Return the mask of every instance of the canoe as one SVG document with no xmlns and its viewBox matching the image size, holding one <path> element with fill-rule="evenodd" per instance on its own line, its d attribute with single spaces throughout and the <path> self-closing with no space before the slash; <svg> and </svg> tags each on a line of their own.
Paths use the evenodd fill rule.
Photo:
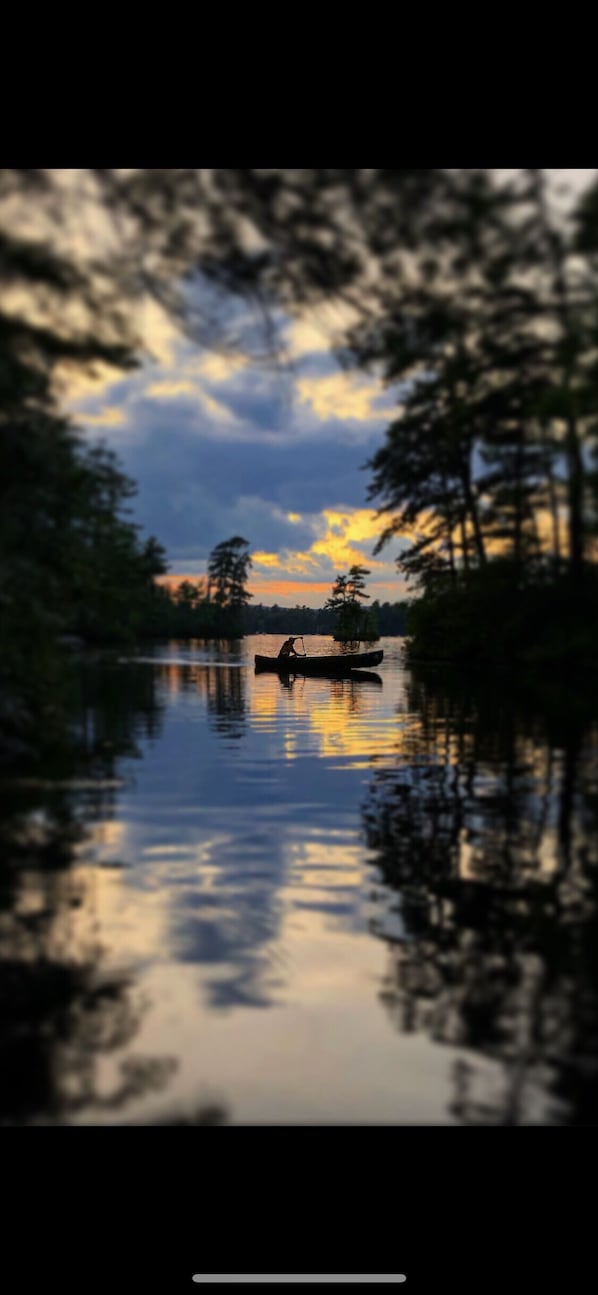
<svg viewBox="0 0 598 1295">
<path fill-rule="evenodd" d="M 350 675 L 353 670 L 367 669 L 379 665 L 383 658 L 383 650 L 357 654 L 338 654 L 331 656 L 284 657 L 284 658 L 255 655 L 255 663 L 256 671 L 267 671 L 285 674 L 323 675 L 334 676 Z"/>
</svg>

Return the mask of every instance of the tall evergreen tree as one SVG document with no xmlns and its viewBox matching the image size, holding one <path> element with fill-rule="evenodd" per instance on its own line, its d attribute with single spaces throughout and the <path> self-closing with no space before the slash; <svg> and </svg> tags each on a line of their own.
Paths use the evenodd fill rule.
<svg viewBox="0 0 598 1295">
<path fill-rule="evenodd" d="M 239 608 L 245 606 L 252 596 L 245 588 L 252 562 L 248 551 L 249 543 L 243 537 L 235 536 L 228 540 L 220 542 L 211 552 L 208 563 L 208 575 L 210 596 L 219 607 Z"/>
</svg>

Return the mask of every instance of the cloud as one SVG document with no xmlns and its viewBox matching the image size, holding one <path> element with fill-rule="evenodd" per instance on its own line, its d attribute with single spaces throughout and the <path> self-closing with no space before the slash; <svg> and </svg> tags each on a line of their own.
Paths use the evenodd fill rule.
<svg viewBox="0 0 598 1295">
<path fill-rule="evenodd" d="M 125 421 L 125 414 L 123 410 L 113 406 L 106 406 L 101 413 L 95 414 L 88 414 L 86 420 L 90 425 L 113 426 L 122 425 Z"/>
<path fill-rule="evenodd" d="M 129 379 L 123 379 L 123 371 L 104 363 L 98 363 L 88 370 L 82 369 L 78 363 L 71 363 L 65 361 L 55 366 L 53 377 L 53 388 L 57 398 L 70 412 L 77 415 L 89 407 L 93 415 L 93 407 L 99 397 L 105 398 L 109 392 L 113 395 L 115 387 L 124 382 L 128 384 Z M 89 423 L 89 417 L 85 413 L 85 421 Z"/>
<path fill-rule="evenodd" d="M 283 566 L 280 554 L 257 551 L 251 554 L 254 565 L 261 566 L 278 570 L 282 570 Z"/>
<path fill-rule="evenodd" d="M 311 585 L 326 580 L 332 585 L 336 574 L 347 572 L 352 565 L 364 565 L 375 575 L 387 579 L 394 568 L 391 556 L 385 560 L 373 559 L 371 552 L 380 534 L 380 524 L 372 510 L 362 509 L 346 510 L 324 509 L 321 514 L 309 520 L 315 537 L 308 548 L 301 550 L 291 546 L 275 551 L 256 551 L 252 553 L 254 565 L 282 578 L 303 575 Z"/>
<path fill-rule="evenodd" d="M 171 399 L 181 395 L 191 394 L 196 396 L 197 392 L 197 388 L 189 379 L 184 380 L 166 381 L 157 382 L 148 387 L 146 393 L 147 396 L 154 399 Z"/>
<path fill-rule="evenodd" d="M 338 372 L 320 377 L 310 377 L 298 378 L 297 389 L 300 401 L 310 406 L 320 420 L 351 420 L 370 423 L 374 420 L 388 421 L 396 415 L 396 407 L 388 402 L 388 408 L 377 408 L 376 404 L 383 394 L 378 382 Z"/>
<path fill-rule="evenodd" d="M 120 428 L 104 426 L 105 439 L 119 453 L 126 471 L 139 483 L 137 511 L 140 522 L 162 538 L 168 549 L 176 540 L 170 529 L 173 522 L 178 549 L 184 533 L 195 552 L 198 534 L 204 529 L 209 543 L 222 539 L 224 522 L 233 521 L 235 532 L 246 533 L 241 523 L 242 509 L 249 503 L 251 524 L 257 528 L 250 536 L 257 549 L 270 550 L 271 519 L 276 519 L 276 544 L 286 541 L 294 548 L 303 547 L 298 518 L 318 514 L 333 503 L 352 509 L 363 504 L 366 482 L 362 462 L 376 450 L 380 437 L 371 431 L 358 443 L 342 443 L 342 427 L 334 423 L 322 424 L 317 442 L 296 436 L 284 423 L 274 440 L 263 441 L 263 423 L 274 423 L 274 411 L 260 409 L 260 422 L 256 428 L 247 409 L 247 421 L 242 430 L 228 425 L 224 436 L 214 416 L 190 392 L 164 399 L 148 398 L 146 379 L 138 395 L 131 391 L 126 404 L 121 400 L 118 406 L 126 411 L 126 421 Z M 102 411 L 95 402 L 90 414 L 94 420 Z M 311 530 L 304 536 L 308 548 L 315 538 Z"/>
<path fill-rule="evenodd" d="M 257 511 L 255 500 L 242 499 L 239 516 L 248 537 L 255 534 L 251 522 L 256 521 L 259 510 L 264 532 L 276 537 L 276 542 L 267 548 L 251 547 L 253 567 L 248 587 L 256 600 L 294 605 L 298 601 L 313 606 L 321 606 L 330 593 L 337 573 L 346 572 L 352 564 L 362 564 L 373 573 L 366 583 L 371 599 L 394 601 L 405 594 L 405 586 L 398 578 L 394 560 L 398 546 L 392 546 L 385 560 L 373 559 L 371 552 L 381 527 L 370 509 L 326 509 L 321 513 L 296 518 L 292 523 L 280 510 L 270 507 L 265 518 L 263 503 Z M 176 567 L 179 578 L 204 574 L 206 553 L 194 561 L 189 561 L 188 550 L 182 547 Z M 307 537 L 309 542 L 303 547 L 296 547 L 293 541 Z M 232 527 L 225 533 L 233 533 Z"/>
<path fill-rule="evenodd" d="M 306 319 L 302 320 L 293 320 L 287 330 L 285 341 L 290 356 L 294 359 L 299 359 L 318 353 L 330 354 L 331 340 L 330 333 L 321 322 Z"/>
<path fill-rule="evenodd" d="M 197 372 L 209 382 L 217 385 L 229 381 L 233 375 L 247 368 L 248 364 L 247 357 L 237 354 L 226 355 L 215 353 L 207 353 L 197 363 Z"/>
<path fill-rule="evenodd" d="M 144 297 L 138 306 L 135 318 L 142 345 L 153 360 L 165 368 L 175 367 L 181 348 L 185 345 L 180 332 L 168 314 L 156 301 L 149 297 Z"/>
<path fill-rule="evenodd" d="M 324 509 L 323 516 L 326 527 L 325 533 L 313 546 L 313 553 L 328 558 L 338 571 L 343 571 L 353 565 L 364 564 L 372 570 L 384 568 L 387 564 L 372 557 L 371 552 L 380 535 L 381 525 L 373 510 L 363 509 L 348 510 Z"/>
<path fill-rule="evenodd" d="M 372 524 L 372 511 L 363 507 L 367 481 L 362 465 L 376 452 L 389 410 L 379 407 L 392 398 L 375 381 L 343 374 L 326 348 L 325 330 L 307 321 L 292 321 L 289 332 L 294 351 L 301 354 L 297 370 L 250 364 L 242 354 L 201 353 L 187 340 L 172 337 L 159 314 L 152 313 L 147 326 L 165 346 L 162 363 L 151 361 L 103 389 L 80 388 L 71 405 L 78 421 L 95 439 L 101 427 L 104 441 L 117 452 L 126 473 L 136 481 L 135 521 L 164 544 L 172 571 L 186 576 L 203 574 L 208 555 L 216 543 L 232 534 L 246 535 L 254 556 L 254 579 L 265 586 L 297 583 L 306 591 L 301 600 L 321 605 L 323 588 L 329 592 L 337 572 L 357 562 L 372 567 L 371 551 L 381 528 Z M 380 578 L 392 579 L 392 559 L 374 566 Z"/>
</svg>

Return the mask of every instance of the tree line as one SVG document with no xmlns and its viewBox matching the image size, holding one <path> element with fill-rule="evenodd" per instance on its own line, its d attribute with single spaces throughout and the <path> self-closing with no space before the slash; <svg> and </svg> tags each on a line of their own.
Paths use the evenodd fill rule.
<svg viewBox="0 0 598 1295">
<path fill-rule="evenodd" d="M 162 583 L 156 586 L 141 629 L 143 637 L 191 637 L 206 638 L 239 637 L 251 633 L 331 635 L 338 641 L 373 641 L 381 635 L 405 635 L 409 608 L 407 602 L 383 603 L 375 600 L 366 612 L 360 602 L 370 597 L 365 591 L 365 578 L 370 572 L 361 565 L 354 565 L 348 574 L 337 576 L 331 595 L 323 607 L 318 609 L 297 605 L 292 608 L 251 603 L 252 596 L 246 587 L 251 561 L 248 542 L 241 537 L 234 537 L 216 546 L 209 558 L 206 576 L 182 580 L 173 589 Z"/>
<path fill-rule="evenodd" d="M 336 612 L 329 607 L 311 608 L 306 606 L 284 607 L 273 605 L 254 604 L 246 609 L 244 616 L 245 632 L 249 634 L 260 632 L 272 634 L 291 634 L 330 635 L 338 638 L 338 622 Z M 384 636 L 405 635 L 407 631 L 408 605 L 405 601 L 393 603 L 374 600 L 369 614 L 375 630 L 374 637 Z"/>
</svg>

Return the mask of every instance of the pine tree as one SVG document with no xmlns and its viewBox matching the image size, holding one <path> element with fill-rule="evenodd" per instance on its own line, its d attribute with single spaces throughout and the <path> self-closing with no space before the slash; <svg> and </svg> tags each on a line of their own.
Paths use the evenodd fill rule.
<svg viewBox="0 0 598 1295">
<path fill-rule="evenodd" d="M 325 603 L 325 608 L 335 612 L 336 622 L 335 638 L 344 641 L 359 641 L 362 637 L 375 638 L 373 619 L 366 616 L 360 602 L 370 597 L 365 591 L 365 577 L 370 574 L 370 570 L 359 564 L 354 564 L 347 575 L 337 575 L 331 596 Z"/>
</svg>

